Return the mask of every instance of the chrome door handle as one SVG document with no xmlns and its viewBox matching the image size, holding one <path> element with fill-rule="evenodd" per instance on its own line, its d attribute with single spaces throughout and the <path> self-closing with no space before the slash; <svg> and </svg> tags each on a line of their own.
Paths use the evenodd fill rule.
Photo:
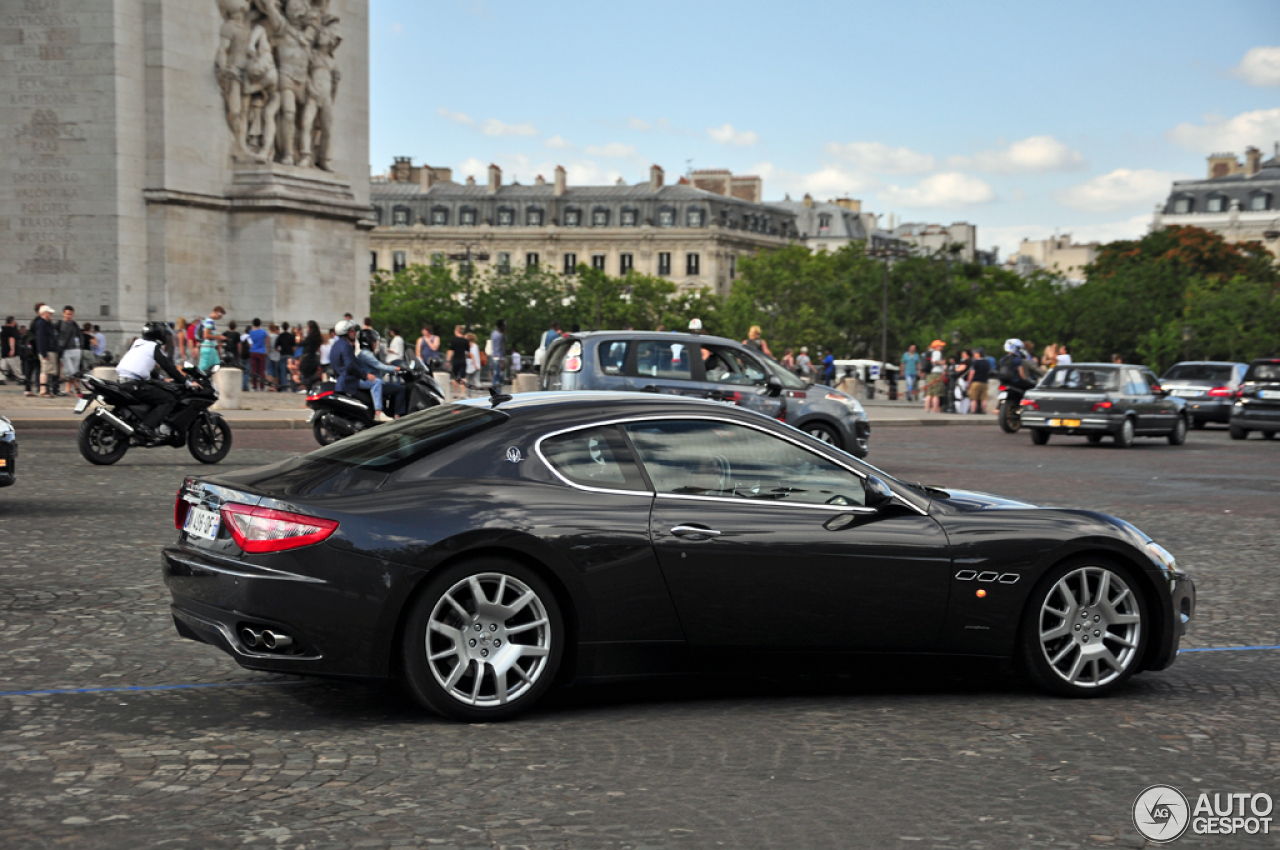
<svg viewBox="0 0 1280 850">
<path fill-rule="evenodd" d="M 676 536 L 683 537 L 692 537 L 696 536 L 715 537 L 722 535 L 720 531 L 712 529 L 695 526 L 683 525 L 677 525 L 671 529 L 671 533 Z"/>
</svg>

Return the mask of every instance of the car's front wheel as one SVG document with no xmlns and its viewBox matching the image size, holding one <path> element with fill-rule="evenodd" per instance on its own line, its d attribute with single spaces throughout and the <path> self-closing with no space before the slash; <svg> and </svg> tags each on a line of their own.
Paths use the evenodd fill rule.
<svg viewBox="0 0 1280 850">
<path fill-rule="evenodd" d="M 1049 442 L 1051 434 L 1047 429 L 1031 429 L 1031 438 L 1034 445 L 1041 446 L 1045 445 Z"/>
<path fill-rule="evenodd" d="M 547 585 L 533 570 L 511 560 L 487 557 L 456 564 L 431 580 L 412 610 L 404 632 L 402 651 L 404 682 L 417 702 L 449 717 L 470 722 L 508 719 L 534 706 L 552 684 L 564 653 L 565 632 L 558 602 Z"/>
<path fill-rule="evenodd" d="M 1029 599 L 1023 622 L 1021 644 L 1024 666 L 1033 681 L 1045 690 L 1066 696 L 1081 697 L 1103 696 L 1119 687 L 1138 670 L 1150 631 L 1145 599 L 1128 571 L 1106 559 L 1087 557 L 1063 563 L 1045 575 Z"/>
<path fill-rule="evenodd" d="M 1184 444 L 1187 436 L 1187 424 L 1184 417 L 1179 416 L 1172 431 L 1168 434 L 1168 441 L 1170 445 L 1179 446 Z"/>
<path fill-rule="evenodd" d="M 1249 431 L 1246 429 L 1233 425 L 1229 427 L 1229 437 L 1233 440 L 1243 440 L 1247 438 Z"/>
<path fill-rule="evenodd" d="M 840 436 L 833 427 L 823 423 L 811 423 L 803 426 L 802 430 L 820 441 L 839 448 L 843 448 Z"/>
</svg>

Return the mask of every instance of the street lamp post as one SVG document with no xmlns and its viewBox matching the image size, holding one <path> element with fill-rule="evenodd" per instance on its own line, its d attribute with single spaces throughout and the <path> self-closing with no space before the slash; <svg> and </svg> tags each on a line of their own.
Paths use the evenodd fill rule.
<svg viewBox="0 0 1280 850">
<path fill-rule="evenodd" d="M 473 254 L 472 249 L 479 247 L 483 243 L 477 242 L 459 242 L 458 247 L 464 248 L 464 252 L 450 254 L 449 259 L 464 263 L 464 271 L 466 287 L 465 326 L 466 331 L 471 331 L 471 311 L 472 303 L 471 292 L 473 265 L 473 261 L 488 261 L 490 255 L 484 251 Z"/>
<path fill-rule="evenodd" d="M 904 243 L 897 240 L 876 243 L 867 252 L 869 256 L 884 260 L 884 267 L 882 283 L 882 328 L 881 351 L 881 371 L 887 381 L 888 377 L 887 341 L 888 331 L 888 294 L 891 260 L 909 256 L 910 252 Z"/>
</svg>

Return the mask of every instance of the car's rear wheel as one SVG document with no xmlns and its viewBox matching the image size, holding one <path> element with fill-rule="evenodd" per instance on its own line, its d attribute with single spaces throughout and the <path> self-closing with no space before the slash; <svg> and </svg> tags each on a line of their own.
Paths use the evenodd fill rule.
<svg viewBox="0 0 1280 850">
<path fill-rule="evenodd" d="M 1128 417 L 1114 436 L 1114 445 L 1119 448 L 1128 448 L 1132 446 L 1135 434 L 1133 420 Z"/>
<path fill-rule="evenodd" d="M 1172 431 L 1168 434 L 1168 441 L 1170 445 L 1179 446 L 1184 444 L 1187 436 L 1187 424 L 1184 417 L 1179 416 Z"/>
<path fill-rule="evenodd" d="M 1139 669 L 1150 629 L 1145 599 L 1128 570 L 1103 558 L 1083 557 L 1066 562 L 1047 573 L 1030 596 L 1023 620 L 1021 650 L 1025 669 L 1038 686 L 1053 693 L 1075 697 L 1097 697 L 1114 691 Z"/>
<path fill-rule="evenodd" d="M 565 632 L 557 600 L 543 580 L 531 569 L 507 559 L 487 557 L 456 564 L 432 579 L 414 605 L 405 629 L 402 650 L 404 681 L 411 695 L 421 704 L 447 716 L 470 722 L 507 719 L 527 710 L 544 695 L 553 682 L 564 652 Z"/>
<path fill-rule="evenodd" d="M 1262 435 L 1264 439 L 1271 440 L 1275 438 L 1275 431 L 1263 431 Z"/>
<path fill-rule="evenodd" d="M 1049 441 L 1051 434 L 1047 429 L 1031 429 L 1031 438 L 1034 445 L 1041 446 L 1046 445 Z"/>
<path fill-rule="evenodd" d="M 837 448 L 842 448 L 842 441 L 839 435 L 833 427 L 823 423 L 813 423 L 803 426 L 802 430 L 820 441 L 836 447 Z"/>
<path fill-rule="evenodd" d="M 1247 438 L 1249 431 L 1246 429 L 1233 425 L 1229 427 L 1229 435 L 1231 440 L 1243 440 Z"/>
</svg>

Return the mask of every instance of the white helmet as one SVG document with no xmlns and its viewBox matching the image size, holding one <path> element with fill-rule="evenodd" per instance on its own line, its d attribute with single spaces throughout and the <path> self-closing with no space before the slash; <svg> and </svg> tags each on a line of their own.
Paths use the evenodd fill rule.
<svg viewBox="0 0 1280 850">
<path fill-rule="evenodd" d="M 1016 353 L 1022 349 L 1023 345 L 1020 339 L 1014 338 L 1010 338 L 1005 341 L 1004 346 L 1004 350 L 1008 353 Z"/>
<path fill-rule="evenodd" d="M 335 327 L 335 331 L 339 337 L 344 337 L 353 329 L 359 326 L 352 320 L 343 319 L 338 322 Z"/>
<path fill-rule="evenodd" d="M 703 327 L 700 318 L 694 318 L 689 321 L 688 329 L 691 331 L 701 331 Z"/>
</svg>

